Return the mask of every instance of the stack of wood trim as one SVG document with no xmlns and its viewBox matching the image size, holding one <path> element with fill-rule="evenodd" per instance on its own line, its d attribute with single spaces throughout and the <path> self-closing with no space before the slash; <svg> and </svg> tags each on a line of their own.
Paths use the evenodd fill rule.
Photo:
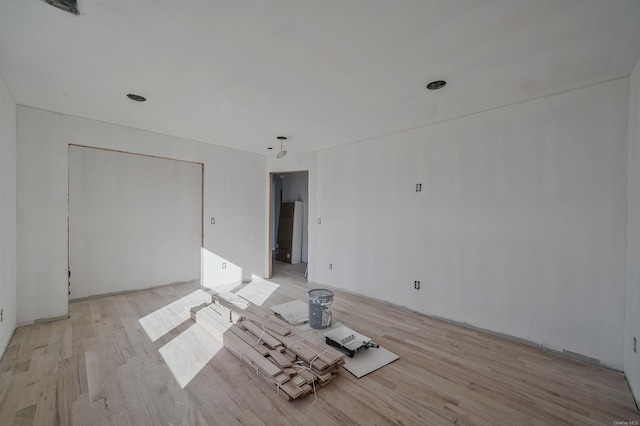
<svg viewBox="0 0 640 426">
<path fill-rule="evenodd" d="M 241 360 L 252 368 L 255 373 L 277 390 L 278 393 L 288 400 L 302 398 L 313 392 L 315 388 L 325 386 L 334 378 L 345 361 L 345 355 L 329 346 L 320 346 L 295 333 L 284 323 L 253 315 L 251 320 L 232 313 L 218 303 L 199 305 L 191 310 L 191 317 L 210 334 Z"/>
<path fill-rule="evenodd" d="M 226 323 L 230 322 L 235 323 L 242 318 L 242 316 L 214 300 L 213 299 L 213 303 L 204 303 L 198 306 L 191 308 L 190 313 L 192 318 L 195 322 L 196 318 L 196 313 L 200 310 L 205 308 L 208 309 L 207 313 L 214 315 L 220 323 Z"/>
</svg>

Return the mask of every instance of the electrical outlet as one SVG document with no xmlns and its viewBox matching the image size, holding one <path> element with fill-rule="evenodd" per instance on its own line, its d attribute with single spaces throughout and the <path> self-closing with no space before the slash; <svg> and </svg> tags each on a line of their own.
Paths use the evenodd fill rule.
<svg viewBox="0 0 640 426">
<path fill-rule="evenodd" d="M 215 218 L 211 218 L 211 224 L 214 225 L 215 223 Z"/>
<path fill-rule="evenodd" d="M 321 226 L 321 218 L 318 218 L 317 222 L 319 226 L 320 224 Z"/>
<path fill-rule="evenodd" d="M 633 339 L 633 352 L 636 353 L 637 351 L 637 340 L 635 336 Z"/>
<path fill-rule="evenodd" d="M 0 322 L 3 322 L 3 309 L 0 309 Z M 634 347 L 635 349 L 635 346 Z"/>
<path fill-rule="evenodd" d="M 416 290 L 420 290 L 420 281 L 414 281 L 414 287 Z"/>
<path fill-rule="evenodd" d="M 422 188 L 422 186 L 419 182 L 417 185 L 416 183 L 416 192 L 421 192 Z"/>
<path fill-rule="evenodd" d="M 331 262 L 328 266 L 328 269 L 332 270 L 332 265 Z"/>
<path fill-rule="evenodd" d="M 226 269 L 226 262 L 223 262 L 222 265 L 222 269 Z"/>
</svg>

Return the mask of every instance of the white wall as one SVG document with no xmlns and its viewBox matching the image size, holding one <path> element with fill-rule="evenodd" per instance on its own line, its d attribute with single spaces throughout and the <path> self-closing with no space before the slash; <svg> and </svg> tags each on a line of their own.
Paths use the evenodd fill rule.
<svg viewBox="0 0 640 426">
<path fill-rule="evenodd" d="M 77 146 L 69 146 L 69 261 L 71 273 L 70 299 L 148 288 L 174 282 L 199 280 L 201 275 L 202 185 L 202 164 Z"/>
<path fill-rule="evenodd" d="M 203 250 L 203 284 L 209 287 L 250 279 L 255 274 L 263 277 L 266 240 L 264 197 L 265 160 L 263 156 L 220 147 L 26 107 L 18 106 L 17 111 L 17 132 L 18 250 L 18 324 L 24 324 L 39 319 L 67 315 L 67 220 L 68 144 L 85 145 L 204 163 L 204 188 L 205 246 Z M 215 225 L 209 224 L 212 217 L 217 221 Z M 226 262 L 226 270 L 220 266 Z"/>
<path fill-rule="evenodd" d="M 629 124 L 628 171 L 628 219 L 627 240 L 627 276 L 624 343 L 624 370 L 631 388 L 637 401 L 640 401 L 640 61 L 630 77 Z M 633 352 L 633 337 L 637 339 L 637 352 Z"/>
<path fill-rule="evenodd" d="M 621 79 L 581 89 L 318 153 L 316 197 L 322 225 L 316 225 L 315 253 L 316 273 L 313 280 L 406 306 L 419 311 L 536 342 L 550 348 L 583 354 L 619 370 L 623 366 L 626 206 L 626 159 L 628 100 L 628 79 Z M 414 290 L 414 280 L 421 280 L 422 290 Z M 415 192 L 415 183 L 422 183 L 422 192 Z"/>
<path fill-rule="evenodd" d="M 294 172 L 284 174 L 282 185 L 283 193 L 283 198 L 282 202 L 301 201 L 303 202 L 303 222 L 301 262 L 308 262 L 308 179 L 308 172 Z"/>
<path fill-rule="evenodd" d="M 3 319 L 0 325 L 0 360 L 16 326 L 17 311 L 16 292 L 17 268 L 17 241 L 16 218 L 16 105 L 1 76 L 0 78 L 0 307 L 3 311 L 2 315 Z"/>
</svg>

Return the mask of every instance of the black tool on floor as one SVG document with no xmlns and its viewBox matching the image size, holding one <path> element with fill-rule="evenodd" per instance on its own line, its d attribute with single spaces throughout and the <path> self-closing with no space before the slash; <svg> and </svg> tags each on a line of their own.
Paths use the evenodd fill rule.
<svg viewBox="0 0 640 426">
<path fill-rule="evenodd" d="M 344 353 L 351 358 L 355 357 L 356 352 L 362 349 L 375 348 L 379 348 L 378 344 L 371 342 L 364 342 L 359 346 L 351 350 L 349 347 L 344 346 L 340 343 L 335 341 L 328 337 L 325 337 L 325 340 L 328 345 L 335 347 L 339 350 Z M 350 347 L 354 347 L 351 344 Z"/>
<path fill-rule="evenodd" d="M 343 326 L 342 328 L 333 332 L 329 332 L 325 333 L 325 341 L 327 344 L 336 348 L 351 358 L 355 356 L 356 352 L 363 349 L 374 348 L 379 348 L 379 345 L 373 342 L 366 337 Z"/>
</svg>

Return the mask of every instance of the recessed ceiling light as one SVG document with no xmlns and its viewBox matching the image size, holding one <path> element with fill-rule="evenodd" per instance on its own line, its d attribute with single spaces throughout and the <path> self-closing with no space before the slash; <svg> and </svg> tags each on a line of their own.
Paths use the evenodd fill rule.
<svg viewBox="0 0 640 426">
<path fill-rule="evenodd" d="M 45 2 L 64 11 L 68 12 L 74 15 L 78 15 L 79 13 L 77 2 L 77 0 L 42 0 Z"/>
<path fill-rule="evenodd" d="M 130 99 L 137 102 L 145 102 L 147 99 L 145 97 L 135 94 L 130 93 L 126 95 L 129 99 Z"/>
<path fill-rule="evenodd" d="M 447 82 L 443 80 L 435 80 L 437 81 L 433 81 L 427 84 L 426 88 L 429 90 L 437 90 L 443 88 L 445 85 L 446 87 Z"/>
</svg>

